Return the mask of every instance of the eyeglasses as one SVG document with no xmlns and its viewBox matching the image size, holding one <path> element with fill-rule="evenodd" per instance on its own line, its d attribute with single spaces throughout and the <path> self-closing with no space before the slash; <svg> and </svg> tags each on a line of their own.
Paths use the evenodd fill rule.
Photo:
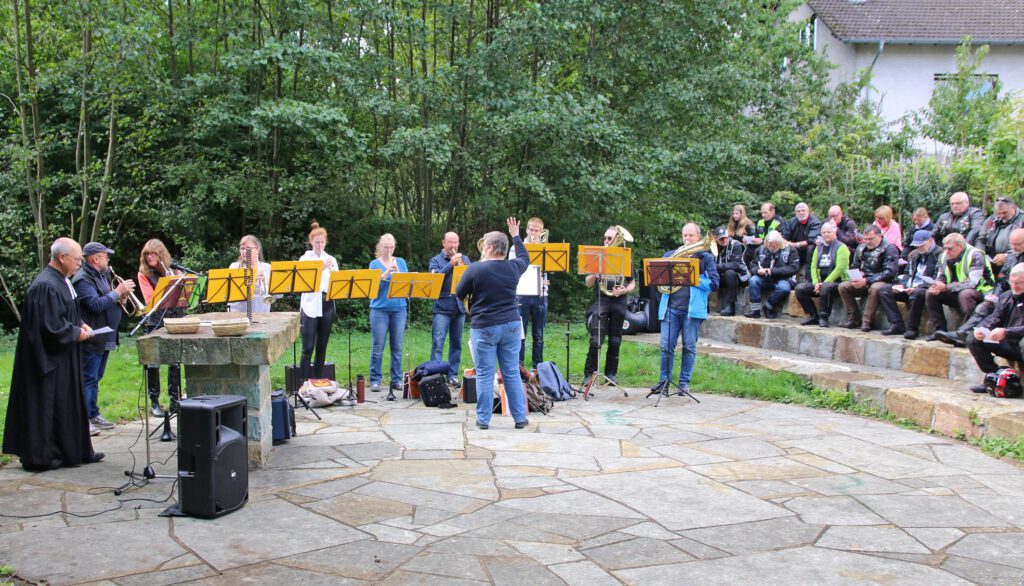
<svg viewBox="0 0 1024 586">
<path fill-rule="evenodd" d="M 610 241 L 614 240 L 614 237 L 610 237 L 606 236 L 604 238 L 605 241 Z"/>
</svg>

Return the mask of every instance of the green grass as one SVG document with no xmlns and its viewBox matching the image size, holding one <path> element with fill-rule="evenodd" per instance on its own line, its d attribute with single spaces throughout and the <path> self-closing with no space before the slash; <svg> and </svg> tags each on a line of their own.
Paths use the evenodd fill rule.
<svg viewBox="0 0 1024 586">
<path fill-rule="evenodd" d="M 1024 435 L 1015 439 L 1011 439 L 996 437 L 972 438 L 968 439 L 969 443 L 996 457 L 1008 457 L 1012 458 L 1018 462 L 1024 463 Z"/>
</svg>

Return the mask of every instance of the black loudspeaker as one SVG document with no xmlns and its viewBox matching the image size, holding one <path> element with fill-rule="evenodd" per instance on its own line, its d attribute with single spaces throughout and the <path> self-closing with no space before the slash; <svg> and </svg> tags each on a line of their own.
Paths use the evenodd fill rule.
<svg viewBox="0 0 1024 586">
<path fill-rule="evenodd" d="M 290 394 L 297 392 L 305 381 L 301 381 L 301 368 L 297 365 L 285 365 L 285 391 Z M 337 381 L 335 366 L 334 362 L 325 362 L 323 372 L 323 378 Z"/>
<path fill-rule="evenodd" d="M 248 499 L 247 400 L 241 396 L 223 396 L 211 395 L 182 400 L 178 417 L 178 449 L 179 506 L 181 514 L 210 518 L 219 516 L 240 508 Z"/>
</svg>

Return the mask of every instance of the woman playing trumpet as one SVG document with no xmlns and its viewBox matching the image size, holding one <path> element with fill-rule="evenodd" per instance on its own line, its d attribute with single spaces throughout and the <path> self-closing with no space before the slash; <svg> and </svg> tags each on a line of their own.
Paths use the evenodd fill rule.
<svg viewBox="0 0 1024 586">
<path fill-rule="evenodd" d="M 404 259 L 394 256 L 396 241 L 392 234 L 385 234 L 380 237 L 376 246 L 376 258 L 369 263 L 369 268 L 382 270 L 378 296 L 370 302 L 370 324 L 372 336 L 372 346 L 370 360 L 370 389 L 374 392 L 381 391 L 382 373 L 382 358 L 385 343 L 390 335 L 390 386 L 392 390 L 401 390 L 402 378 L 402 361 L 403 341 L 407 315 L 407 303 L 405 298 L 389 299 L 388 294 L 392 274 L 409 271 Z"/>
</svg>

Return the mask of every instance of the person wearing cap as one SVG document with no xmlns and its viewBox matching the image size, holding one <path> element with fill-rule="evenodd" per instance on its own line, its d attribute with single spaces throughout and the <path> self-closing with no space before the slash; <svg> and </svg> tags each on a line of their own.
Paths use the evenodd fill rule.
<svg viewBox="0 0 1024 586">
<path fill-rule="evenodd" d="M 81 343 L 82 353 L 82 374 L 85 399 L 91 434 L 95 435 L 101 429 L 110 429 L 115 425 L 101 416 L 97 403 L 99 382 L 103 376 L 109 353 L 118 345 L 118 329 L 123 311 L 120 304 L 135 287 L 134 281 L 124 280 L 115 287 L 111 287 L 111 275 L 109 267 L 109 257 L 115 251 L 97 242 L 90 242 L 83 247 L 84 263 L 71 280 L 78 297 L 77 301 L 82 319 L 94 329 L 108 327 L 114 331 L 96 335 Z"/>
<path fill-rule="evenodd" d="M 1019 228 L 1012 231 L 1009 236 L 1011 251 L 1005 256 L 1005 261 L 998 272 L 994 289 L 986 294 L 983 302 L 978 304 L 973 313 L 954 331 L 940 331 L 935 333 L 939 341 L 959 347 L 965 347 L 974 328 L 982 322 L 994 310 L 1001 298 L 1005 296 L 1009 290 L 1009 275 L 1013 267 L 1024 261 L 1024 229 Z"/>
<path fill-rule="evenodd" d="M 809 265 L 811 281 L 798 284 L 795 290 L 796 298 L 809 317 L 800 325 L 811 325 L 816 324 L 822 327 L 827 327 L 839 284 L 849 278 L 847 272 L 849 264 L 850 252 L 848 247 L 838 239 L 836 225 L 829 220 L 821 227 L 819 240 L 812 253 Z M 821 299 L 817 308 L 811 298 L 816 296 Z"/>
<path fill-rule="evenodd" d="M 750 274 L 749 268 L 744 259 L 745 247 L 741 242 L 730 237 L 728 230 L 725 226 L 719 226 L 713 233 L 718 249 L 715 262 L 720 282 L 718 296 L 719 315 L 726 316 L 734 316 L 739 288 L 749 280 Z"/>
<path fill-rule="evenodd" d="M 918 335 L 921 318 L 924 312 L 926 296 L 929 285 L 926 279 L 931 280 L 935 278 L 942 247 L 936 246 L 930 228 L 917 229 L 909 243 L 910 252 L 906 260 L 905 272 L 897 277 L 895 284 L 888 284 L 879 291 L 879 300 L 891 327 L 881 333 L 889 336 L 902 334 L 906 339 L 915 339 Z M 908 319 L 904 322 L 896 301 L 904 301 L 909 305 Z"/>
</svg>

